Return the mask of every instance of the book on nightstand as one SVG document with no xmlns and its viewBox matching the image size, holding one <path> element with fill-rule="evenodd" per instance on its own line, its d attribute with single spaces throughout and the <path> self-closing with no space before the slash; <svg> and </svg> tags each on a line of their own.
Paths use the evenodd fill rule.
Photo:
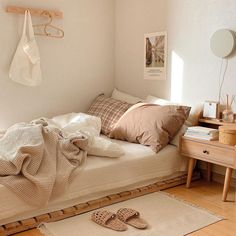
<svg viewBox="0 0 236 236">
<path fill-rule="evenodd" d="M 220 139 L 219 138 L 219 133 L 218 129 L 206 128 L 207 127 L 195 126 L 191 126 L 193 127 L 189 127 L 184 135 L 186 137 L 199 139 L 211 141 Z"/>
</svg>

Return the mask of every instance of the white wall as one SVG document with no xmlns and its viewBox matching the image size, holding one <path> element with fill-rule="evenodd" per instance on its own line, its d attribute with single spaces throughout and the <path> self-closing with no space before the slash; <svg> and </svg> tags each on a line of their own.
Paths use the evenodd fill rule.
<svg viewBox="0 0 236 236">
<path fill-rule="evenodd" d="M 120 89 L 140 97 L 144 97 L 148 94 L 156 95 L 165 98 L 171 98 L 171 94 L 174 92 L 180 93 L 179 98 L 182 102 L 194 105 L 201 103 L 206 100 L 218 100 L 218 79 L 221 60 L 217 58 L 211 53 L 209 44 L 211 35 L 219 28 L 228 28 L 236 31 L 236 0 L 138 0 L 116 0 L 116 57 L 115 72 L 116 86 Z M 167 81 L 149 81 L 143 80 L 143 38 L 144 34 L 163 30 L 167 30 L 168 34 L 168 62 Z M 236 57 L 229 59 L 229 65 L 223 90 L 223 93 L 236 94 L 236 70 L 234 69 L 236 65 Z M 175 79 L 176 79 L 177 88 L 172 86 Z M 182 73 L 179 68 L 183 66 Z"/>
<path fill-rule="evenodd" d="M 114 86 L 114 0 L 72 0 L 68 1 L 60 0 L 35 1 L 29 0 L 1 0 L 0 5 L 0 50 L 1 54 L 0 59 L 0 130 L 16 122 L 33 119 L 39 116 L 51 116 L 68 112 L 85 110 L 94 97 L 102 92 L 110 93 Z M 44 81 L 40 87 L 32 88 L 23 86 L 10 81 L 8 77 L 9 66 L 19 39 L 23 18 L 24 17 L 4 12 L 6 5 L 15 5 L 49 9 L 56 9 L 64 12 L 64 19 L 54 21 L 55 25 L 62 26 L 65 32 L 65 39 L 55 39 L 44 37 L 37 37 L 38 44 L 40 49 L 43 75 Z M 33 21 L 39 21 L 35 17 Z"/>
<path fill-rule="evenodd" d="M 166 30 L 166 0 L 117 0 L 116 3 L 116 47 L 115 54 L 116 52 L 115 69 L 115 79 L 116 87 L 119 89 L 129 93 L 143 98 L 148 94 L 157 94 L 163 97 L 168 97 L 169 81 L 149 81 L 143 80 L 143 68 L 144 60 L 143 62 L 144 50 L 144 34 L 153 32 Z"/>
<path fill-rule="evenodd" d="M 210 38 L 215 31 L 221 28 L 227 28 L 236 31 L 236 0 L 194 0 L 190 1 L 186 0 L 168 0 L 167 2 L 168 16 L 167 25 L 169 36 L 169 80 L 173 80 L 173 76 L 170 76 L 171 65 L 173 65 L 172 53 L 176 53 L 183 61 L 184 66 L 183 73 L 183 80 L 182 101 L 194 104 L 200 103 L 206 100 L 218 100 L 218 81 L 221 59 L 214 56 L 210 49 Z M 223 93 L 236 94 L 236 57 L 234 52 L 234 57 L 229 59 L 229 64 L 223 89 Z"/>
</svg>

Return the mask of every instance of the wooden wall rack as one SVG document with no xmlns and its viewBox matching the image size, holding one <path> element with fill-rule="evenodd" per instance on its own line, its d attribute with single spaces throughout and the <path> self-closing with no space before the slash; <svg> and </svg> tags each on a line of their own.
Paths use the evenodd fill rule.
<svg viewBox="0 0 236 236">
<path fill-rule="evenodd" d="M 6 12 L 11 13 L 20 14 L 24 14 L 26 10 L 29 10 L 31 14 L 31 15 L 36 16 L 42 17 L 43 16 L 47 17 L 49 16 L 43 13 L 47 12 L 51 14 L 52 18 L 59 18 L 57 19 L 63 18 L 63 12 L 59 11 L 43 9 L 38 9 L 30 8 L 15 6 L 7 6 L 6 11 Z"/>
</svg>

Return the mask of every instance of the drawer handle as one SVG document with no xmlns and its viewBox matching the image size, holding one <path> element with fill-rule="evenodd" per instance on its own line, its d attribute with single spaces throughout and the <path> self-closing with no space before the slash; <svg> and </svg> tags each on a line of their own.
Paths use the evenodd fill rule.
<svg viewBox="0 0 236 236">
<path fill-rule="evenodd" d="M 205 150 L 203 150 L 204 155 L 205 154 L 209 154 L 209 151 Z"/>
</svg>

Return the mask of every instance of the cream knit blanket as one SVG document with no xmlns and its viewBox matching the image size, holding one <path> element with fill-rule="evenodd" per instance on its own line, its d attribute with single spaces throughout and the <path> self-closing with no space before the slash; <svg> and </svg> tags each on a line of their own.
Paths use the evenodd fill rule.
<svg viewBox="0 0 236 236">
<path fill-rule="evenodd" d="M 50 199 L 63 193 L 73 177 L 72 176 L 74 171 L 82 165 L 86 159 L 87 153 L 86 149 L 88 145 L 88 141 L 87 136 L 79 132 L 70 136 L 63 137 L 59 130 L 52 128 L 49 126 L 44 127 L 42 124 L 31 124 L 21 123 L 15 125 L 8 129 L 4 135 L 0 139 L 0 183 L 7 187 L 29 204 L 39 207 L 47 204 Z"/>
</svg>

